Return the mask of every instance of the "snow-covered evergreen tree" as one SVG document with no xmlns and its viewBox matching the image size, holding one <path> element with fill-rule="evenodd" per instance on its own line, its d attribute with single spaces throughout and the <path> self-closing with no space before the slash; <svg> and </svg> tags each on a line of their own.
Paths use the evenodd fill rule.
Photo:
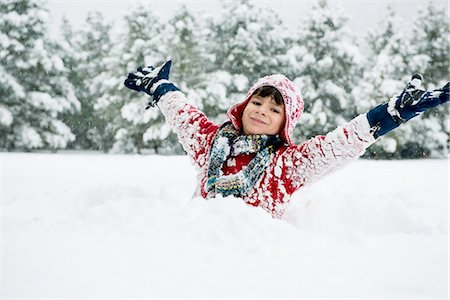
<svg viewBox="0 0 450 300">
<path fill-rule="evenodd" d="M 432 89 L 443 86 L 448 80 L 450 72 L 450 43 L 448 29 L 450 25 L 448 14 L 445 9 L 439 8 L 431 0 L 425 8 L 419 10 L 418 16 L 415 22 L 412 37 L 412 41 L 418 54 L 427 55 L 429 59 L 423 72 L 425 83 L 427 89 Z M 450 124 L 447 119 L 450 113 L 450 105 L 443 105 L 424 114 L 422 118 L 431 123 L 437 123 L 440 125 L 434 125 L 426 126 L 426 135 L 434 135 L 434 138 L 428 139 L 425 145 L 432 156 L 437 156 L 446 157 L 448 153 L 448 149 L 450 142 Z"/>
<path fill-rule="evenodd" d="M 219 121 L 228 108 L 235 103 L 242 100 L 251 84 L 261 77 L 275 73 L 284 73 L 289 61 L 286 54 L 290 46 L 289 32 L 277 14 L 270 6 L 245 0 L 224 2 L 221 17 L 210 22 L 211 35 L 208 39 L 212 47 L 214 56 L 214 62 L 208 75 L 210 79 L 202 91 L 203 102 L 205 113 L 209 116 L 214 117 Z"/>
<path fill-rule="evenodd" d="M 366 40 L 368 47 L 366 51 L 367 58 L 367 62 L 362 79 L 355 88 L 353 92 L 355 96 L 362 100 L 358 102 L 358 112 L 363 113 L 377 104 L 387 100 L 396 93 L 398 93 L 403 89 L 405 84 L 411 77 L 408 64 L 413 64 L 417 65 L 416 61 L 423 62 L 424 57 L 409 56 L 410 52 L 407 51 L 408 45 L 408 39 L 401 40 L 402 34 L 406 34 L 405 29 L 405 25 L 395 13 L 392 7 L 388 6 L 387 14 L 382 19 L 376 27 L 368 31 L 366 36 Z"/>
<path fill-rule="evenodd" d="M 81 110 L 75 114 L 70 114 L 66 116 L 67 122 L 76 136 L 76 140 L 72 146 L 76 148 L 102 150 L 107 150 L 108 141 L 106 140 L 109 136 L 104 131 L 107 127 L 103 119 L 98 115 L 98 111 L 94 110 L 95 99 L 101 98 L 97 87 L 92 85 L 92 79 L 98 74 L 106 71 L 111 67 L 107 64 L 114 45 L 111 37 L 113 24 L 106 22 L 101 12 L 89 12 L 84 25 L 79 31 L 74 32 L 68 22 L 64 21 L 62 30 L 63 34 L 63 41 L 61 42 L 64 62 L 69 68 L 69 79 L 75 87 L 75 93 L 81 104 Z"/>
<path fill-rule="evenodd" d="M 216 26 L 217 38 L 215 42 L 217 46 L 216 53 L 217 57 L 216 64 L 220 69 L 230 72 L 232 74 L 245 74 L 251 83 L 263 76 L 275 73 L 283 73 L 285 67 L 288 61 L 286 54 L 290 46 L 290 33 L 278 14 L 269 5 L 262 3 L 252 3 L 247 0 L 240 0 L 242 1 L 225 2 L 223 15 L 220 22 Z"/>
<path fill-rule="evenodd" d="M 175 82 L 179 87 L 195 105 L 202 107 L 202 101 L 196 91 L 201 90 L 203 83 L 209 78 L 206 74 L 207 69 L 211 64 L 210 55 L 207 54 L 207 44 L 206 33 L 208 29 L 205 25 L 205 18 L 200 14 L 189 10 L 187 6 L 182 5 L 168 21 L 164 27 L 164 34 L 168 37 L 164 40 L 165 45 L 160 45 L 167 50 L 163 54 L 165 58 L 172 58 L 174 63 L 173 70 L 170 77 L 171 81 Z M 170 131 L 169 135 L 161 141 L 161 151 L 172 153 L 184 153 L 178 141 L 176 134 Z M 158 123 L 152 123 L 144 135 L 144 141 L 151 143 L 160 140 L 162 136 L 160 131 L 163 127 Z M 168 130 L 165 126 L 163 130 Z"/>
<path fill-rule="evenodd" d="M 412 42 L 415 46 L 418 53 L 428 55 L 430 58 L 424 71 L 425 80 L 439 86 L 443 83 L 447 82 L 450 70 L 450 63 L 449 59 L 450 47 L 450 43 L 448 30 L 450 27 L 450 21 L 448 15 L 445 9 L 439 8 L 430 0 L 428 4 L 425 8 L 419 9 L 418 16 L 415 21 L 412 38 Z"/>
<path fill-rule="evenodd" d="M 203 27 L 205 25 L 202 16 L 198 13 L 189 10 L 186 5 L 182 5 L 168 21 L 166 31 L 169 36 L 167 40 L 167 57 L 171 57 L 174 61 L 176 70 L 171 77 L 171 79 L 181 85 L 184 84 L 189 88 L 197 86 L 200 82 L 204 80 L 204 75 L 211 61 L 210 56 L 207 52 L 207 41 L 206 36 L 207 32 L 207 28 Z"/>
<path fill-rule="evenodd" d="M 362 99 L 358 103 L 358 112 L 362 113 L 382 102 L 388 101 L 393 96 L 399 94 L 414 73 L 424 73 L 426 67 L 430 60 L 430 56 L 417 52 L 417 46 L 408 37 L 412 36 L 411 28 L 401 21 L 392 9 L 388 7 L 388 14 L 383 17 L 378 26 L 371 30 L 367 35 L 368 51 L 368 60 L 362 80 L 358 83 L 353 92 L 355 98 Z M 416 157 L 426 156 L 430 154 L 430 149 L 442 147 L 443 136 L 439 124 L 435 119 L 424 122 L 413 121 L 405 124 L 381 139 L 367 151 L 366 156 L 387 158 Z"/>
<path fill-rule="evenodd" d="M 352 118 L 356 115 L 356 103 L 351 94 L 354 85 L 361 72 L 364 59 L 359 49 L 355 39 L 350 33 L 346 18 L 341 8 L 330 4 L 326 0 L 321 0 L 315 4 L 309 13 L 302 15 L 302 20 L 295 52 L 295 58 L 301 60 L 296 65 L 298 74 L 294 81 L 301 89 L 305 99 L 305 112 L 294 134 L 301 140 L 316 135 L 326 133 Z"/>
<path fill-rule="evenodd" d="M 282 23 L 280 16 L 268 5 L 261 3 L 256 3 L 245 0 L 225 2 L 223 6 L 223 12 L 221 17 L 217 22 L 213 24 L 215 34 L 214 39 L 216 59 L 215 68 L 234 74 L 238 74 L 245 75 L 251 83 L 263 76 L 275 73 L 283 73 L 285 67 L 288 61 L 286 55 L 290 46 L 289 31 L 286 26 Z"/>
<path fill-rule="evenodd" d="M 99 74 L 92 80 L 93 87 L 98 88 L 101 95 L 96 102 L 94 108 L 98 110 L 107 126 L 106 131 L 111 142 L 110 147 L 113 152 L 140 152 L 145 148 L 152 148 L 157 152 L 164 140 L 168 137 L 170 130 L 163 117 L 157 109 L 144 110 L 149 95 L 130 92 L 123 84 L 127 72 L 134 72 L 138 66 L 151 65 L 160 65 L 167 57 L 167 43 L 163 25 L 153 12 L 150 5 L 145 6 L 141 4 L 133 8 L 125 17 L 125 27 L 119 38 L 116 52 L 112 54 L 109 60 L 110 69 Z"/>
<path fill-rule="evenodd" d="M 67 143 L 76 138 L 64 121 L 59 118 L 61 113 L 78 110 L 80 105 L 74 93 L 73 87 L 67 79 L 67 71 L 60 56 L 56 54 L 56 43 L 51 40 L 47 28 L 48 13 L 42 1 L 26 0 L 9 0 L 0 2 L 0 148 L 8 150 L 20 149 L 27 150 L 38 148 L 45 148 L 54 149 L 66 147 Z"/>
</svg>

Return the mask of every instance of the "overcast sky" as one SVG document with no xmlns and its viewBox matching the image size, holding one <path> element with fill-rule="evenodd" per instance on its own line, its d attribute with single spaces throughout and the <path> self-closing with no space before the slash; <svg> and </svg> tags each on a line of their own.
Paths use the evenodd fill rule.
<svg viewBox="0 0 450 300">
<path fill-rule="evenodd" d="M 122 16 L 129 11 L 131 7 L 139 2 L 142 2 L 152 6 L 156 14 L 160 15 L 163 20 L 167 19 L 180 5 L 184 3 L 190 8 L 197 11 L 202 11 L 213 15 L 220 13 L 221 1 L 213 0 L 205 1 L 207 0 L 165 0 L 167 1 L 155 0 L 128 1 L 120 0 L 49 0 L 48 6 L 51 16 L 51 33 L 56 36 L 59 32 L 59 27 L 62 17 L 66 16 L 73 25 L 77 28 L 83 23 L 86 16 L 89 11 L 97 10 L 103 12 L 105 16 L 108 20 L 114 20 L 120 27 Z M 385 14 L 387 5 L 391 5 L 398 14 L 407 22 L 411 23 L 416 15 L 418 10 L 426 6 L 429 0 L 392 0 L 388 1 L 384 0 L 348 0 L 344 1 L 332 0 L 329 2 L 339 2 L 343 7 L 346 14 L 349 18 L 349 24 L 353 32 L 359 36 L 365 33 L 367 28 L 375 26 Z M 315 1 L 310 0 L 308 1 L 300 0 L 294 1 L 282 0 L 280 1 L 252 1 L 269 3 L 284 19 L 285 24 L 295 29 L 311 7 Z M 447 0 L 433 0 L 435 6 L 445 8 L 448 15 L 449 9 L 449 5 Z"/>
</svg>

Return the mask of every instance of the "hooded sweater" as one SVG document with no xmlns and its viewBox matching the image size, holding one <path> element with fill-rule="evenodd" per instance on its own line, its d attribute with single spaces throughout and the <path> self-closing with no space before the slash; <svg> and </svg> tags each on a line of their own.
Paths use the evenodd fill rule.
<svg viewBox="0 0 450 300">
<path fill-rule="evenodd" d="M 293 144 L 292 139 L 292 133 L 303 111 L 304 103 L 301 93 L 293 83 L 286 76 L 279 74 L 262 77 L 251 87 L 243 101 L 232 106 L 227 113 L 229 119 L 237 130 L 242 130 L 242 114 L 254 91 L 263 86 L 272 86 L 279 90 L 283 98 L 285 114 L 284 126 L 280 134 L 284 144 L 270 158 L 270 164 L 252 189 L 242 198 L 247 204 L 263 208 L 276 218 L 282 218 L 293 193 L 303 186 L 311 184 L 324 176 L 363 155 L 365 151 L 375 140 L 370 131 L 370 127 L 366 114 L 359 115 L 345 125 L 339 127 L 325 135 L 316 136 L 300 144 Z M 176 133 L 179 141 L 198 170 L 198 184 L 193 197 L 200 196 L 206 199 L 212 196 L 207 191 L 206 185 L 209 162 L 209 155 L 213 140 L 221 125 L 212 122 L 196 107 L 188 103 L 185 95 L 179 91 L 172 91 L 162 96 L 158 104 L 168 123 Z M 252 159 L 253 155 L 242 155 L 231 158 L 225 162 L 222 170 L 225 175 L 236 173 L 247 166 Z"/>
</svg>

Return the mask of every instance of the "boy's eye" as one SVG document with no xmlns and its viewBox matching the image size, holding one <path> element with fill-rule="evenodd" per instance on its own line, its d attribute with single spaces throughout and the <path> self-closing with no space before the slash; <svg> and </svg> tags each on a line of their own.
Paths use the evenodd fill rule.
<svg viewBox="0 0 450 300">
<path fill-rule="evenodd" d="M 261 105 L 259 102 L 255 101 L 251 102 L 255 105 L 259 106 L 260 105 Z"/>
<path fill-rule="evenodd" d="M 281 112 L 277 109 L 273 108 L 272 110 L 273 112 L 278 114 L 279 113 Z"/>
</svg>

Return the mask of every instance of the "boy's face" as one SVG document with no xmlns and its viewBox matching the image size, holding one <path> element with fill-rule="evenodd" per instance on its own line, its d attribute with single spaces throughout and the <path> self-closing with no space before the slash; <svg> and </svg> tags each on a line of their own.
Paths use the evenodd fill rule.
<svg viewBox="0 0 450 300">
<path fill-rule="evenodd" d="M 244 109 L 242 117 L 243 133 L 247 135 L 254 134 L 259 134 L 274 135 L 279 134 L 283 127 L 285 118 L 284 105 L 276 103 L 272 96 L 263 97 L 255 94 L 249 101 Z"/>
</svg>

